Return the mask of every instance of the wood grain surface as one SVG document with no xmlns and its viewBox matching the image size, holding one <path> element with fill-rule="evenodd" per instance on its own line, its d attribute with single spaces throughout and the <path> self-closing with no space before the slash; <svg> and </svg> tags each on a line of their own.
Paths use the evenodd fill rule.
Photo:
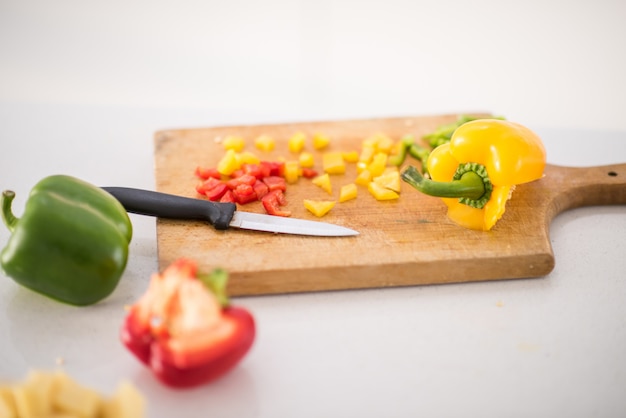
<svg viewBox="0 0 626 418">
<path fill-rule="evenodd" d="M 555 260 L 549 238 L 549 224 L 555 215 L 570 208 L 589 205 L 626 204 L 626 164 L 598 167 L 577 168 L 548 165 L 542 180 L 517 187 L 502 218 L 490 232 L 468 230 L 454 224 L 446 217 L 446 208 L 440 199 L 423 195 L 403 182 L 400 200 L 377 202 L 364 187 L 359 187 L 357 199 L 338 204 L 321 220 L 310 214 L 303 206 L 303 199 L 336 200 L 341 186 L 354 181 L 356 166 L 349 163 L 346 175 L 332 175 L 333 195 L 329 195 L 305 178 L 287 188 L 286 196 L 293 218 L 317 220 L 345 226 L 361 232 L 359 236 L 337 238 L 288 235 L 239 230 L 217 231 L 203 222 L 157 219 L 159 268 L 164 268 L 179 257 L 195 258 L 204 272 L 219 266 L 230 271 L 229 293 L 233 296 L 414 285 L 545 276 L 554 268 Z M 164 130 L 154 134 L 156 191 L 196 198 L 194 168 L 198 166 L 215 166 L 224 153 L 220 140 L 229 135 L 239 135 L 247 140 L 247 148 L 264 160 L 297 159 L 288 149 L 287 140 L 294 132 L 301 131 L 310 137 L 305 147 L 316 155 L 317 168 L 321 171 L 321 153 L 313 151 L 310 138 L 313 133 L 324 133 L 332 139 L 329 150 L 358 151 L 363 140 L 380 131 L 396 140 L 408 133 L 420 138 L 440 125 L 455 120 L 457 115 L 443 115 L 318 122 Z M 253 139 L 262 134 L 270 135 L 276 139 L 276 150 L 266 153 L 254 150 Z M 259 203 L 242 206 L 240 210 L 264 213 Z M 413 160 L 407 160 L 407 164 L 419 165 Z"/>
</svg>

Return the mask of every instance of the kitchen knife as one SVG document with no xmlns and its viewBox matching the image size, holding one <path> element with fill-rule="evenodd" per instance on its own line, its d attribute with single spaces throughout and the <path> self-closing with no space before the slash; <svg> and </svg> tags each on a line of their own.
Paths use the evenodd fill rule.
<svg viewBox="0 0 626 418">
<path fill-rule="evenodd" d="M 278 233 L 334 237 L 359 235 L 357 231 L 340 226 L 322 222 L 304 220 L 247 212 L 238 211 L 235 203 L 223 203 L 185 197 L 158 192 L 139 189 L 120 187 L 103 187 L 103 189 L 115 197 L 124 207 L 129 212 L 144 215 L 174 219 L 206 220 L 218 230 L 224 230 L 230 227 Z"/>
</svg>

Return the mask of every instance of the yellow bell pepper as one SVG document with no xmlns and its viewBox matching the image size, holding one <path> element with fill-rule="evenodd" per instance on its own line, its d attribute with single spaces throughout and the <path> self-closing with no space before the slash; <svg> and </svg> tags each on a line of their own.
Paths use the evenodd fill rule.
<svg viewBox="0 0 626 418">
<path fill-rule="evenodd" d="M 491 229 L 504 213 L 506 203 L 516 185 L 536 180 L 542 177 L 546 162 L 546 151 L 541 139 L 529 129 L 521 125 L 507 121 L 494 119 L 482 119 L 465 123 L 456 129 L 449 142 L 439 146 L 433 150 L 428 159 L 427 166 L 432 180 L 426 179 L 413 167 L 408 167 L 402 174 L 402 179 L 425 194 L 441 197 L 448 207 L 448 217 L 457 224 L 467 228 L 486 231 Z"/>
</svg>

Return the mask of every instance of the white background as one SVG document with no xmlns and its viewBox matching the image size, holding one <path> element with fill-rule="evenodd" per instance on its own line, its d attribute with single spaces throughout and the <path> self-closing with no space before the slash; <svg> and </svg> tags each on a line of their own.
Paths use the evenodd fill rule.
<svg viewBox="0 0 626 418">
<path fill-rule="evenodd" d="M 19 215 L 30 188 L 40 179 L 55 172 L 74 175 L 97 184 L 153 188 L 152 134 L 159 129 L 251 123 L 489 111 L 529 126 L 544 138 L 550 163 L 577 166 L 626 163 L 626 3 L 616 0 L 586 1 L 312 1 L 76 1 L 0 0 L 0 188 L 16 190 L 15 212 Z M 125 306 L 143 293 L 149 276 L 157 267 L 154 219 L 132 216 L 135 231 L 128 268 L 117 291 L 103 303 L 89 308 L 71 308 L 32 294 L 2 275 L 0 283 L 0 379 L 19 380 L 33 367 L 52 369 L 61 356 L 66 370 L 83 383 L 110 394 L 119 380 L 131 379 L 149 399 L 150 416 L 288 417 L 539 416 L 551 417 L 626 416 L 626 299 L 625 263 L 626 207 L 574 209 L 555 218 L 550 230 L 558 266 L 549 276 L 540 279 L 237 299 L 254 313 L 260 330 L 254 347 L 238 368 L 217 383 L 190 391 L 172 391 L 159 385 L 121 346 L 117 337 Z M 2 247 L 10 233 L 0 227 Z"/>
</svg>

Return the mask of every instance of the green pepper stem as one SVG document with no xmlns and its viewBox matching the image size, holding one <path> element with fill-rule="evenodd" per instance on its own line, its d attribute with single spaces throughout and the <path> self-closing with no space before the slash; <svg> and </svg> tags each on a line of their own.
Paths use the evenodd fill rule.
<svg viewBox="0 0 626 418">
<path fill-rule="evenodd" d="M 19 220 L 17 217 L 15 217 L 11 209 L 12 203 L 15 197 L 15 193 L 9 190 L 5 190 L 2 194 L 1 198 L 2 214 L 2 218 L 4 223 L 11 232 L 13 232 Z"/>
<path fill-rule="evenodd" d="M 417 169 L 411 166 L 407 167 L 401 174 L 402 179 L 421 192 L 427 195 L 445 198 L 459 198 L 461 203 L 478 208 L 482 208 L 487 202 L 491 196 L 492 186 L 487 176 L 483 166 L 471 163 L 467 163 L 459 166 L 453 180 L 449 182 L 440 182 L 428 179 L 421 175 Z"/>
</svg>

